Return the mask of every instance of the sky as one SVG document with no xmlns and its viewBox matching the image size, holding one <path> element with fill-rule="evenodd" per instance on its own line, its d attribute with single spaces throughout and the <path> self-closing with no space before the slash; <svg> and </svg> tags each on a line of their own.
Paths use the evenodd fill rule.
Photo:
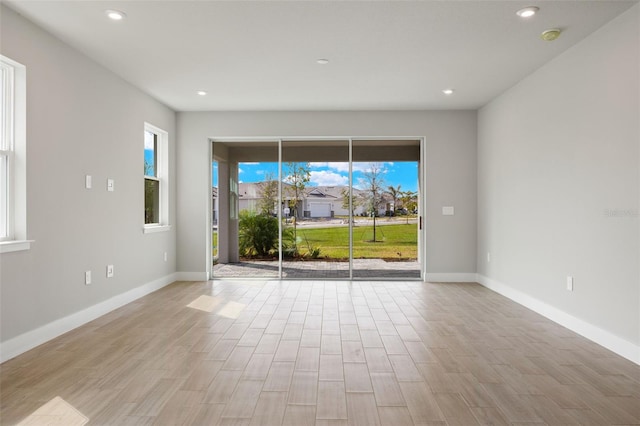
<svg viewBox="0 0 640 426">
<path fill-rule="evenodd" d="M 154 161 L 155 163 L 154 154 L 155 147 L 153 135 L 151 132 L 145 131 L 144 146 L 145 174 L 152 171 L 155 166 Z M 149 171 L 146 169 L 149 168 Z"/>
<path fill-rule="evenodd" d="M 383 169 L 384 187 L 392 186 L 396 187 L 400 185 L 402 191 L 412 191 L 417 192 L 418 174 L 418 162 L 382 162 L 377 164 Z M 348 171 L 348 163 L 318 163 L 310 162 L 310 182 L 307 186 L 345 186 L 349 184 Z M 270 173 L 276 180 L 278 175 L 277 163 L 239 163 L 239 179 L 240 183 L 259 182 L 265 180 L 265 176 Z M 371 163 L 366 162 L 353 162 L 353 177 L 354 187 L 358 188 L 363 171 L 371 167 Z M 214 162 L 213 186 L 217 186 L 217 164 Z M 287 172 L 286 164 L 283 164 L 283 176 Z"/>
</svg>

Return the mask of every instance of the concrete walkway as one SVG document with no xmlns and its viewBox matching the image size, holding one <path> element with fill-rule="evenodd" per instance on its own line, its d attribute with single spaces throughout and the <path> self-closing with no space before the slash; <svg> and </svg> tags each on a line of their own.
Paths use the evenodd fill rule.
<svg viewBox="0 0 640 426">
<path fill-rule="evenodd" d="M 417 261 L 395 262 L 387 262 L 381 259 L 353 259 L 353 278 L 411 278 L 420 279 L 420 265 Z M 308 261 L 284 261 L 283 266 L 283 278 L 304 278 L 321 279 L 325 278 L 338 279 L 344 279 L 349 277 L 349 262 Z M 278 261 L 244 261 L 239 263 L 223 264 L 214 265 L 213 272 L 214 278 L 237 278 L 262 277 L 278 278 Z"/>
</svg>

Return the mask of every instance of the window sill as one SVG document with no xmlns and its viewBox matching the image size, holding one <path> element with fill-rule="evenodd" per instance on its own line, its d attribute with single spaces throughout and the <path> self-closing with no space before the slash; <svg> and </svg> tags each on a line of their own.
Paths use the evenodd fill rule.
<svg viewBox="0 0 640 426">
<path fill-rule="evenodd" d="M 167 232 L 171 229 L 171 225 L 145 225 L 143 228 L 143 233 L 146 234 L 150 233 Z"/>
<path fill-rule="evenodd" d="M 0 253 L 6 253 L 13 252 L 30 250 L 31 243 L 35 240 L 13 240 L 11 241 L 6 241 L 0 242 Z"/>
</svg>

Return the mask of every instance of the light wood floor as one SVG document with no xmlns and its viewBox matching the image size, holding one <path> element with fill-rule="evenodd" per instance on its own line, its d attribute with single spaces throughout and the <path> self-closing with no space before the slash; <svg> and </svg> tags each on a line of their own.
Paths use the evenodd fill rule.
<svg viewBox="0 0 640 426">
<path fill-rule="evenodd" d="M 93 424 L 294 425 L 436 425 L 513 424 L 640 424 L 640 367 L 476 284 L 425 284 L 418 282 L 254 282 L 230 281 L 173 284 L 1 365 L 1 425 L 18 424 L 45 404 L 78 410 L 70 415 Z"/>
</svg>

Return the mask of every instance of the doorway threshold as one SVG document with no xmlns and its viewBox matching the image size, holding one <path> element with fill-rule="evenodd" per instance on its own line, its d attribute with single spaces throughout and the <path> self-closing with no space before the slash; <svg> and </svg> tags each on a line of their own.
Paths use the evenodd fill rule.
<svg viewBox="0 0 640 426">
<path fill-rule="evenodd" d="M 226 279 L 237 278 L 242 279 L 255 278 L 264 279 L 329 280 L 421 280 L 420 265 L 417 261 L 398 262 L 400 261 L 389 262 L 379 259 L 353 259 L 353 276 L 349 277 L 349 262 L 315 261 L 306 261 L 284 262 L 282 266 L 282 278 L 279 274 L 278 261 L 244 261 L 236 263 L 220 264 L 215 265 L 213 269 L 213 279 Z"/>
</svg>

